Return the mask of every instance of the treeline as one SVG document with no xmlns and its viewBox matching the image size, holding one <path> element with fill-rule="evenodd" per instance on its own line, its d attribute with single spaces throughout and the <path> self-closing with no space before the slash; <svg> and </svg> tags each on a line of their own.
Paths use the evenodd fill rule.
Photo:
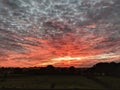
<svg viewBox="0 0 120 90">
<path fill-rule="evenodd" d="M 112 63 L 99 63 L 93 66 L 93 67 L 88 69 L 87 72 L 88 74 L 101 75 L 109 75 L 116 76 L 120 76 L 120 63 L 110 62 Z"/>
<path fill-rule="evenodd" d="M 0 74 L 17 74 L 32 75 L 46 75 L 44 74 L 51 75 L 93 75 L 91 76 L 96 75 L 101 75 L 99 76 L 104 75 L 102 76 L 106 75 L 119 76 L 120 76 L 120 63 L 110 62 L 112 63 L 99 63 L 90 68 L 76 68 L 72 66 L 68 68 L 65 68 L 55 67 L 51 65 L 49 65 L 46 67 L 39 67 L 23 68 L 7 68 L 1 67 L 0 70 Z"/>
<path fill-rule="evenodd" d="M 46 66 L 48 67 L 38 67 L 24 68 L 3 68 L 5 67 L 0 68 L 0 73 L 3 74 L 1 73 L 5 74 L 3 73 L 14 74 L 20 74 L 35 75 L 39 75 L 50 74 L 48 75 L 53 74 L 58 74 L 59 75 L 64 74 L 68 75 L 66 74 L 82 74 L 79 72 L 83 72 L 81 71 L 85 69 L 76 68 L 72 66 L 68 68 L 65 68 L 55 67 L 51 65 Z"/>
</svg>

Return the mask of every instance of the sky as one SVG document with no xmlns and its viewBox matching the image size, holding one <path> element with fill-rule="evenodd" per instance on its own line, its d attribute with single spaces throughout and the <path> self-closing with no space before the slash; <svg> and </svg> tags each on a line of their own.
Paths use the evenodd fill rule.
<svg viewBox="0 0 120 90">
<path fill-rule="evenodd" d="M 41 67 L 49 65 L 53 65 L 57 67 L 67 67 L 71 66 L 80 67 L 90 67 L 97 63 L 102 62 L 120 62 L 120 0 L 0 0 L 0 66 L 3 67 L 35 67 L 33 66 Z"/>
</svg>

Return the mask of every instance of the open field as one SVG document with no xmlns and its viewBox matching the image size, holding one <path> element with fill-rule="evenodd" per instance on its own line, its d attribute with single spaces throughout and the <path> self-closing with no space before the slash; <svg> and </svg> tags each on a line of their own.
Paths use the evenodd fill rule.
<svg viewBox="0 0 120 90">
<path fill-rule="evenodd" d="M 102 82 L 104 82 L 106 85 L 107 86 L 112 89 L 119 89 L 120 90 L 120 78 L 110 77 L 95 77 Z"/>
<path fill-rule="evenodd" d="M 120 78 L 111 77 L 103 76 L 105 77 L 100 76 L 102 77 L 94 77 L 90 78 L 83 76 L 74 76 L 70 75 L 72 76 L 65 75 L 67 76 L 63 75 L 49 75 L 33 76 L 21 76 L 17 75 L 19 76 L 14 76 L 12 77 L 10 76 L 3 80 L 1 79 L 3 78 L 0 78 L 1 82 L 0 80 L 0 88 L 22 88 L 39 89 L 47 89 L 51 88 L 62 89 L 76 89 L 74 88 L 81 89 L 103 89 L 108 88 L 119 89 L 120 87 Z"/>
</svg>

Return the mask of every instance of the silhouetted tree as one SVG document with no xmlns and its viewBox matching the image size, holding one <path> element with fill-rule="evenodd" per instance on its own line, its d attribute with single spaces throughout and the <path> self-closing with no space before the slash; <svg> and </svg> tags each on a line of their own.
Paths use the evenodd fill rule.
<svg viewBox="0 0 120 90">
<path fill-rule="evenodd" d="M 19 74 L 23 73 L 22 70 L 24 69 L 20 68 L 14 68 L 14 72 L 15 74 Z"/>
<path fill-rule="evenodd" d="M 76 67 L 73 66 L 69 67 L 69 72 L 70 74 L 74 74 L 75 72 L 75 68 Z"/>
<path fill-rule="evenodd" d="M 115 75 L 120 75 L 119 73 L 120 69 L 119 63 L 120 65 L 120 63 L 110 62 L 112 63 L 98 63 L 91 68 L 89 70 L 90 73 L 98 73 L 100 75 L 112 75 L 117 76 Z"/>
<path fill-rule="evenodd" d="M 55 67 L 51 65 L 48 65 L 46 68 L 46 69 L 49 74 L 53 74 L 55 70 Z"/>
</svg>

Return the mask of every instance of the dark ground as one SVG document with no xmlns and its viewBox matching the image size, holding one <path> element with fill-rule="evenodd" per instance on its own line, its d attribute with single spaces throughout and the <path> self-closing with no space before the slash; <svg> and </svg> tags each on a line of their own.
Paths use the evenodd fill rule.
<svg viewBox="0 0 120 90">
<path fill-rule="evenodd" d="M 120 78 L 108 76 L 98 76 L 94 77 L 88 76 L 70 75 L 39 75 L 27 76 L 15 75 L 13 76 L 9 76 L 5 79 L 4 80 L 0 79 L 1 80 L 0 83 L 0 87 L 2 90 L 13 89 L 24 90 L 22 89 L 28 90 L 32 90 L 49 89 L 72 89 L 89 90 L 105 90 L 103 89 L 111 90 L 115 89 L 116 90 L 120 90 Z"/>
</svg>

